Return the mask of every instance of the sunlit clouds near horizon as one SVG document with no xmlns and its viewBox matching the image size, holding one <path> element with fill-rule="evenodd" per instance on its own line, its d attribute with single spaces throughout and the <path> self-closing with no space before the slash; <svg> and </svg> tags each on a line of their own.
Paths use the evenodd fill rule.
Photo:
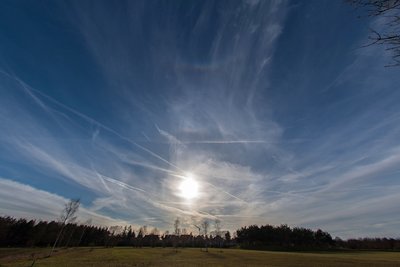
<svg viewBox="0 0 400 267">
<path fill-rule="evenodd" d="M 399 68 L 384 68 L 390 55 L 378 46 L 362 47 L 367 41 L 369 27 L 378 23 L 370 18 L 359 19 L 348 5 L 339 1 L 247 1 L 47 1 L 7 1 L 0 3 L 0 215 L 50 220 L 57 219 L 67 199 L 80 198 L 82 203 L 78 217 L 79 223 L 90 219 L 97 225 L 124 225 L 156 227 L 163 231 L 172 229 L 177 217 L 184 228 L 195 233 L 194 225 L 205 219 L 221 221 L 221 228 L 232 231 L 249 224 L 284 224 L 324 230 L 341 237 L 376 236 L 398 236 L 400 221 L 400 141 Z"/>
</svg>

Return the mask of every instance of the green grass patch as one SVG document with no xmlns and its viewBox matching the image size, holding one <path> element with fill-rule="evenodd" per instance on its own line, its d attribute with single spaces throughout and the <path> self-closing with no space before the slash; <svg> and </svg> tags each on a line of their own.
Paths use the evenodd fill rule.
<svg viewBox="0 0 400 267">
<path fill-rule="evenodd" d="M 172 248 L 75 248 L 66 250 L 67 249 L 57 251 L 51 258 L 38 258 L 33 266 L 42 267 L 52 266 L 67 267 L 81 267 L 85 266 L 114 267 L 148 266 L 267 266 L 400 266 L 400 252 L 373 252 L 369 251 L 339 252 L 321 252 L 313 253 L 309 252 L 305 253 L 299 252 L 279 252 L 231 249 L 209 249 L 209 252 L 205 252 L 198 248 L 185 248 L 176 250 Z M 31 266 L 33 260 L 31 256 L 34 253 L 39 256 L 48 254 L 49 249 L 0 249 L 0 266 Z"/>
</svg>

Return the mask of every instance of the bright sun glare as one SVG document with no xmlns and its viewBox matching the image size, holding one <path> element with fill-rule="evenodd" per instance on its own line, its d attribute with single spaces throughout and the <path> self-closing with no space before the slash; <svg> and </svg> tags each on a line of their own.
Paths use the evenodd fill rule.
<svg viewBox="0 0 400 267">
<path fill-rule="evenodd" d="M 189 175 L 184 178 L 184 180 L 180 183 L 179 188 L 180 192 L 180 196 L 186 199 L 192 199 L 198 196 L 198 183 L 190 176 L 192 175 Z"/>
</svg>

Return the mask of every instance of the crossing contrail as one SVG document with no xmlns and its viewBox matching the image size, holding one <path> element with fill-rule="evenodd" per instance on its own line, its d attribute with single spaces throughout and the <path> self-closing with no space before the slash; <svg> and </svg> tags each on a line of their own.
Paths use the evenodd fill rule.
<svg viewBox="0 0 400 267">
<path fill-rule="evenodd" d="M 121 134 L 115 130 L 92 118 L 64 104 L 44 93 L 38 90 L 31 87 L 25 83 L 17 77 L 9 74 L 3 71 L 1 73 L 13 79 L 18 82 L 37 103 L 46 110 L 48 111 L 47 107 L 43 103 L 35 94 L 36 93 L 40 95 L 55 104 L 65 109 L 90 123 L 95 124 L 107 131 L 117 136 L 123 140 L 135 146 L 151 155 L 156 158 L 171 166 L 182 172 L 184 171 L 176 165 L 172 163 L 156 153 L 143 146 L 139 144 L 127 137 Z"/>
</svg>

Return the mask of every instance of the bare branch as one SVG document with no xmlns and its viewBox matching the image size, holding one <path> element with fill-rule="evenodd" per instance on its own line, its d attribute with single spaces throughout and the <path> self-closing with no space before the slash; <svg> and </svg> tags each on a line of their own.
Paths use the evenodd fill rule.
<svg viewBox="0 0 400 267">
<path fill-rule="evenodd" d="M 385 25 L 385 29 L 378 31 L 374 29 L 370 29 L 371 34 L 368 38 L 371 42 L 367 44 L 361 47 L 368 47 L 376 44 L 384 46 L 386 51 L 390 51 L 392 54 L 392 58 L 394 62 L 386 66 L 394 67 L 392 66 L 399 66 L 399 61 L 398 57 L 400 54 L 400 32 L 400 0 L 348 0 L 346 1 L 358 9 L 364 9 L 367 13 L 369 17 L 383 17 L 388 21 L 383 25 Z"/>
<path fill-rule="evenodd" d="M 60 230 L 53 245 L 52 249 L 49 255 L 50 256 L 52 255 L 63 231 L 66 224 L 74 222 L 76 220 L 76 216 L 75 215 L 79 208 L 80 204 L 80 199 L 73 199 L 66 203 L 63 211 L 60 217 L 60 221 L 62 225 Z"/>
</svg>

